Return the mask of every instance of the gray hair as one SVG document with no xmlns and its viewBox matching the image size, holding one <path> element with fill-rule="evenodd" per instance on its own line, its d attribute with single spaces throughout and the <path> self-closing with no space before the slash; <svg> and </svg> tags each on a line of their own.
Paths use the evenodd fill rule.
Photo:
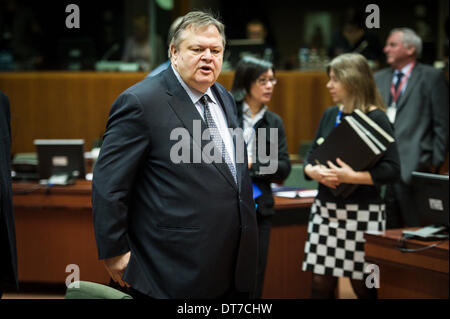
<svg viewBox="0 0 450 319">
<path fill-rule="evenodd" d="M 215 26 L 219 32 L 222 38 L 223 45 L 224 49 L 226 44 L 225 31 L 225 25 L 221 22 L 209 12 L 197 11 L 192 11 L 183 16 L 181 21 L 179 22 L 174 31 L 170 43 L 168 53 L 169 58 L 171 58 L 170 48 L 173 44 L 178 51 L 179 46 L 183 39 L 182 35 L 185 30 L 191 27 L 195 28 L 203 27 L 211 25 Z"/>
<path fill-rule="evenodd" d="M 170 44 L 172 40 L 172 39 L 177 28 L 180 24 L 182 22 L 183 18 L 182 16 L 178 17 L 172 22 L 172 23 L 169 29 L 168 34 L 167 44 L 170 48 Z"/>
<path fill-rule="evenodd" d="M 414 46 L 415 50 L 415 55 L 417 58 L 421 56 L 422 50 L 422 40 L 417 34 L 415 31 L 409 28 L 395 28 L 389 33 L 392 34 L 396 32 L 401 32 L 403 36 L 402 42 L 405 47 L 407 47 Z"/>
</svg>

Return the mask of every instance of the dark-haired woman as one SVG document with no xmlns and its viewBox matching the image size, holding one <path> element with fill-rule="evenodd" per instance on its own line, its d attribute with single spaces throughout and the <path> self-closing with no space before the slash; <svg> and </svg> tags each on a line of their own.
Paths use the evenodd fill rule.
<svg viewBox="0 0 450 319">
<path fill-rule="evenodd" d="M 272 218 L 274 214 L 274 201 L 270 183 L 275 182 L 281 182 L 289 175 L 291 168 L 282 118 L 276 114 L 268 110 L 267 104 L 271 98 L 276 81 L 272 63 L 254 58 L 245 58 L 237 64 L 232 91 L 236 101 L 240 125 L 244 131 L 244 136 L 247 147 L 249 169 L 253 184 L 260 189 L 261 195 L 255 199 L 257 206 L 256 210 L 259 233 L 259 256 L 255 292 L 253 298 L 261 298 L 264 279 Z"/>
</svg>

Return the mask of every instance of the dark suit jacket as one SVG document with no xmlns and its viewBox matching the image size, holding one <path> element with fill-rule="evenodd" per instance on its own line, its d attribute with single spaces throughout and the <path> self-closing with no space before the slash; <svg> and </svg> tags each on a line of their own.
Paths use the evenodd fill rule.
<svg viewBox="0 0 450 319">
<path fill-rule="evenodd" d="M 287 148 L 286 137 L 282 119 L 279 115 L 267 110 L 266 111 L 262 119 L 255 124 L 254 128 L 256 132 L 256 157 L 249 172 L 253 182 L 258 186 L 261 191 L 262 195 L 255 200 L 258 205 L 257 212 L 264 216 L 273 215 L 275 212 L 273 208 L 274 204 L 274 201 L 270 184 L 274 182 L 280 183 L 287 178 L 291 170 L 291 165 Z M 262 128 L 266 130 L 266 152 L 270 151 L 270 144 L 276 142 L 278 147 L 277 170 L 272 174 L 260 174 L 260 170 L 261 166 L 267 166 L 267 164 L 261 164 L 260 160 L 258 157 L 258 129 Z M 243 129 L 243 115 L 242 102 L 238 102 L 237 107 L 239 124 Z M 278 141 L 270 141 L 270 128 L 274 128 L 278 129 Z"/>
<path fill-rule="evenodd" d="M 11 142 L 10 115 L 9 100 L 7 96 L 0 91 L 0 238 L 0 247 L 1 255 L 0 259 L 1 263 L 0 268 L 0 286 L 4 283 L 18 285 L 17 278 L 17 264 L 16 241 L 12 200 L 11 179 L 11 152 L 10 154 Z"/>
<path fill-rule="evenodd" d="M 174 75 L 171 67 L 154 77 L 145 79 L 123 92 L 114 103 L 111 109 L 100 155 L 94 169 L 93 193 L 94 226 L 100 259 L 117 256 L 131 250 L 131 258 L 124 275 L 124 280 L 137 290 L 156 298 L 212 298 L 220 296 L 233 286 L 239 291 L 250 292 L 254 286 L 257 257 L 257 229 L 251 185 L 246 163 L 237 164 L 238 186 L 234 181 L 226 163 L 172 163 L 171 156 L 172 147 L 177 144 L 190 149 L 191 154 L 210 141 L 200 141 L 200 135 L 195 133 L 193 120 L 200 122 L 202 132 L 206 127 L 193 103 Z M 222 106 L 230 128 L 238 127 L 234 102 L 230 94 L 218 83 L 211 87 Z M 181 139 L 173 130 L 185 128 L 189 133 L 189 139 Z"/>
<path fill-rule="evenodd" d="M 399 98 L 398 103 L 394 129 L 401 165 L 401 177 L 405 183 L 409 184 L 412 171 L 429 171 L 432 165 L 438 168 L 442 165 L 445 159 L 449 134 L 449 101 L 448 84 L 442 71 L 423 64 L 417 63 L 412 72 L 404 92 Z M 375 73 L 375 81 L 386 103 L 389 102 L 391 85 L 394 69 L 388 68 Z"/>
</svg>

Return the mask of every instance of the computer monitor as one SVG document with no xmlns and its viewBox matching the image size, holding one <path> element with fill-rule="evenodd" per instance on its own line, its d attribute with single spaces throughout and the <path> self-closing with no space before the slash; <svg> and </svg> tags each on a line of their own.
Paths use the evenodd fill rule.
<svg viewBox="0 0 450 319">
<path fill-rule="evenodd" d="M 417 172 L 412 172 L 412 184 L 414 191 L 417 207 L 419 211 L 420 221 L 422 226 L 436 225 L 449 226 L 449 175 L 442 175 Z"/>
<path fill-rule="evenodd" d="M 264 52 L 266 47 L 263 40 L 255 39 L 235 39 L 233 40 L 228 40 L 227 45 L 224 56 L 224 60 L 230 64 L 233 69 L 235 68 L 240 60 L 245 57 L 250 56 L 261 59 L 264 57 Z"/>
<path fill-rule="evenodd" d="M 52 180 L 51 184 L 67 184 L 77 178 L 81 179 L 85 178 L 84 145 L 84 140 L 80 139 L 36 139 L 34 142 L 38 159 L 38 171 L 40 179 L 45 179 Z"/>
</svg>

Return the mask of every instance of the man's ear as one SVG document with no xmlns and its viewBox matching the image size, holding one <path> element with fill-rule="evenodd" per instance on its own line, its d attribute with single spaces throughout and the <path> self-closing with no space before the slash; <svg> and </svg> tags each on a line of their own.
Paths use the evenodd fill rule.
<svg viewBox="0 0 450 319">
<path fill-rule="evenodd" d="M 173 65 L 174 61 L 175 63 L 177 59 L 178 51 L 176 49 L 174 44 L 171 44 L 170 47 L 171 59 Z"/>
<path fill-rule="evenodd" d="M 410 56 L 415 56 L 416 54 L 416 50 L 415 46 L 411 45 L 408 47 L 407 48 L 407 54 Z"/>
</svg>

